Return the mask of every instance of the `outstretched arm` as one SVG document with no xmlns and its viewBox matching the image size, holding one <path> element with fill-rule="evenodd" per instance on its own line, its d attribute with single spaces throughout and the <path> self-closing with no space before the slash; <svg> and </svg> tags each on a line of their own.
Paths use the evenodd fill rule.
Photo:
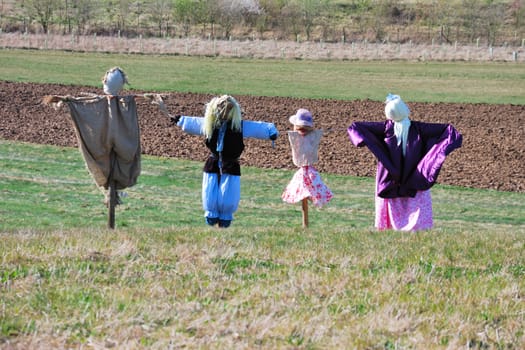
<svg viewBox="0 0 525 350">
<path fill-rule="evenodd" d="M 185 132 L 189 134 L 203 136 L 204 134 L 204 117 L 179 116 L 178 115 L 178 120 L 175 125 L 179 126 Z"/>
<path fill-rule="evenodd" d="M 254 138 L 268 140 L 276 140 L 279 134 L 278 131 L 273 123 L 264 122 L 260 121 L 251 121 L 245 120 L 242 127 L 243 131 L 243 137 L 248 138 Z"/>
<path fill-rule="evenodd" d="M 95 102 L 101 98 L 97 95 L 87 94 L 84 96 L 78 97 L 74 97 L 70 95 L 65 95 L 61 96 L 57 95 L 47 95 L 42 98 L 42 103 L 45 105 L 49 105 L 56 110 L 58 110 L 62 107 L 64 103 L 73 102 Z"/>
<path fill-rule="evenodd" d="M 204 135 L 203 127 L 204 123 L 204 117 L 195 117 L 176 115 L 170 114 L 163 100 L 161 95 L 157 94 L 145 94 L 144 97 L 150 100 L 152 104 L 156 104 L 164 115 L 169 118 L 172 123 L 180 127 L 183 131 L 193 135 Z"/>
<path fill-rule="evenodd" d="M 360 147 L 366 146 L 373 154 L 379 162 L 381 162 L 395 180 L 399 181 L 400 175 L 400 169 L 397 169 L 392 162 L 385 140 L 385 122 L 355 122 L 347 129 L 350 140 L 355 146 Z"/>
<path fill-rule="evenodd" d="M 433 186 L 445 161 L 446 157 L 454 150 L 461 147 L 462 143 L 462 136 L 451 124 L 432 124 L 423 124 L 421 128 L 422 137 L 426 140 L 426 147 L 425 154 L 418 164 L 416 170 L 408 180 L 407 184 L 412 187 L 419 190 L 425 190 Z"/>
</svg>

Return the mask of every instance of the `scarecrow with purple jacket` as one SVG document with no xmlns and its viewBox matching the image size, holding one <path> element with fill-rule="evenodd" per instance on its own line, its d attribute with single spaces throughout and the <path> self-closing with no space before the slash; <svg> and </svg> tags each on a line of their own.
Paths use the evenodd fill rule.
<svg viewBox="0 0 525 350">
<path fill-rule="evenodd" d="M 375 199 L 375 227 L 381 230 L 389 229 L 407 231 L 430 229 L 433 225 L 432 202 L 430 188 L 435 184 L 441 168 L 448 154 L 462 145 L 462 135 L 450 124 L 427 123 L 409 120 L 410 110 L 400 96 L 389 94 L 386 100 L 385 113 L 387 120 L 383 122 L 354 122 L 348 129 L 350 141 L 357 147 L 366 146 L 371 151 L 378 161 L 377 165 Z"/>
</svg>

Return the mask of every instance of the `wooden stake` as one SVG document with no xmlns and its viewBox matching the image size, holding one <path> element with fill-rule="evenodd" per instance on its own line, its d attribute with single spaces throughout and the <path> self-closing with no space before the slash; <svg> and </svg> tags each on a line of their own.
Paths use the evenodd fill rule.
<svg viewBox="0 0 525 350">
<path fill-rule="evenodd" d="M 307 228 L 308 226 L 308 198 L 304 198 L 302 201 L 302 220 L 303 228 Z"/>
<path fill-rule="evenodd" d="M 113 170 L 115 166 L 115 161 L 116 157 L 113 149 L 110 152 L 110 167 L 111 165 L 110 173 L 108 177 L 108 190 L 109 194 L 108 213 L 108 229 L 115 229 L 115 208 L 117 204 L 117 188 L 116 190 L 117 183 L 113 176 Z"/>
<path fill-rule="evenodd" d="M 109 193 L 108 218 L 108 228 L 110 229 L 114 229 L 115 227 L 115 209 L 117 200 L 116 181 L 112 179 L 110 179 L 108 189 Z"/>
</svg>

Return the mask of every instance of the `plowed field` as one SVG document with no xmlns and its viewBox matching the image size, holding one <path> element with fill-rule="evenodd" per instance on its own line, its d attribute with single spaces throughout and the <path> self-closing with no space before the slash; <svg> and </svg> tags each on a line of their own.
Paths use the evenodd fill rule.
<svg viewBox="0 0 525 350">
<path fill-rule="evenodd" d="M 453 152 L 447 159 L 438 179 L 438 183 L 468 187 L 520 192 L 525 192 L 525 106 L 507 105 L 433 103 L 413 103 L 407 101 L 411 111 L 411 119 L 429 122 L 453 124 L 463 135 L 463 147 Z M 366 148 L 356 148 L 348 140 L 346 129 L 353 121 L 360 120 L 379 121 L 384 119 L 383 103 L 371 101 L 346 101 L 299 99 L 271 97 L 235 96 L 245 112 L 245 119 L 274 122 L 281 134 L 273 149 L 270 142 L 250 139 L 246 139 L 246 149 L 241 159 L 241 164 L 263 168 L 295 169 L 291 157 L 291 152 L 285 132 L 291 128 L 287 118 L 299 108 L 307 108 L 313 113 L 316 126 L 325 130 L 319 151 L 319 162 L 316 167 L 320 172 L 359 176 L 375 176 L 376 161 Z M 78 86 L 20 83 L 0 81 L 0 138 L 27 142 L 65 146 L 78 146 L 67 107 L 57 111 L 41 103 L 42 97 L 48 94 L 77 96 L 85 92 L 101 93 L 101 89 Z M 175 126 L 171 126 L 169 121 L 155 106 L 139 101 L 139 115 L 142 147 L 145 154 L 203 161 L 207 154 L 202 138 L 185 134 Z M 170 113 L 202 117 L 205 103 L 211 99 L 211 95 L 185 93 L 169 93 L 165 100 Z M 139 91 L 127 91 L 131 93 L 142 93 Z"/>
</svg>

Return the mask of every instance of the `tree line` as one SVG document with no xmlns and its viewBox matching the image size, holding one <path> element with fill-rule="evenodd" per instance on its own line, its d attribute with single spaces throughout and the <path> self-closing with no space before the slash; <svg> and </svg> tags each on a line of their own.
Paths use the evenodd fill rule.
<svg viewBox="0 0 525 350">
<path fill-rule="evenodd" d="M 413 1 L 399 0 L 63 0 L 0 0 L 0 27 L 3 32 L 13 32 L 88 35 L 107 35 L 169 37 L 181 37 L 200 36 L 206 38 L 229 39 L 268 39 L 337 42 L 335 41 L 412 42 L 464 43 L 481 42 L 489 45 L 522 44 L 525 33 L 525 0 L 419 0 Z"/>
</svg>

